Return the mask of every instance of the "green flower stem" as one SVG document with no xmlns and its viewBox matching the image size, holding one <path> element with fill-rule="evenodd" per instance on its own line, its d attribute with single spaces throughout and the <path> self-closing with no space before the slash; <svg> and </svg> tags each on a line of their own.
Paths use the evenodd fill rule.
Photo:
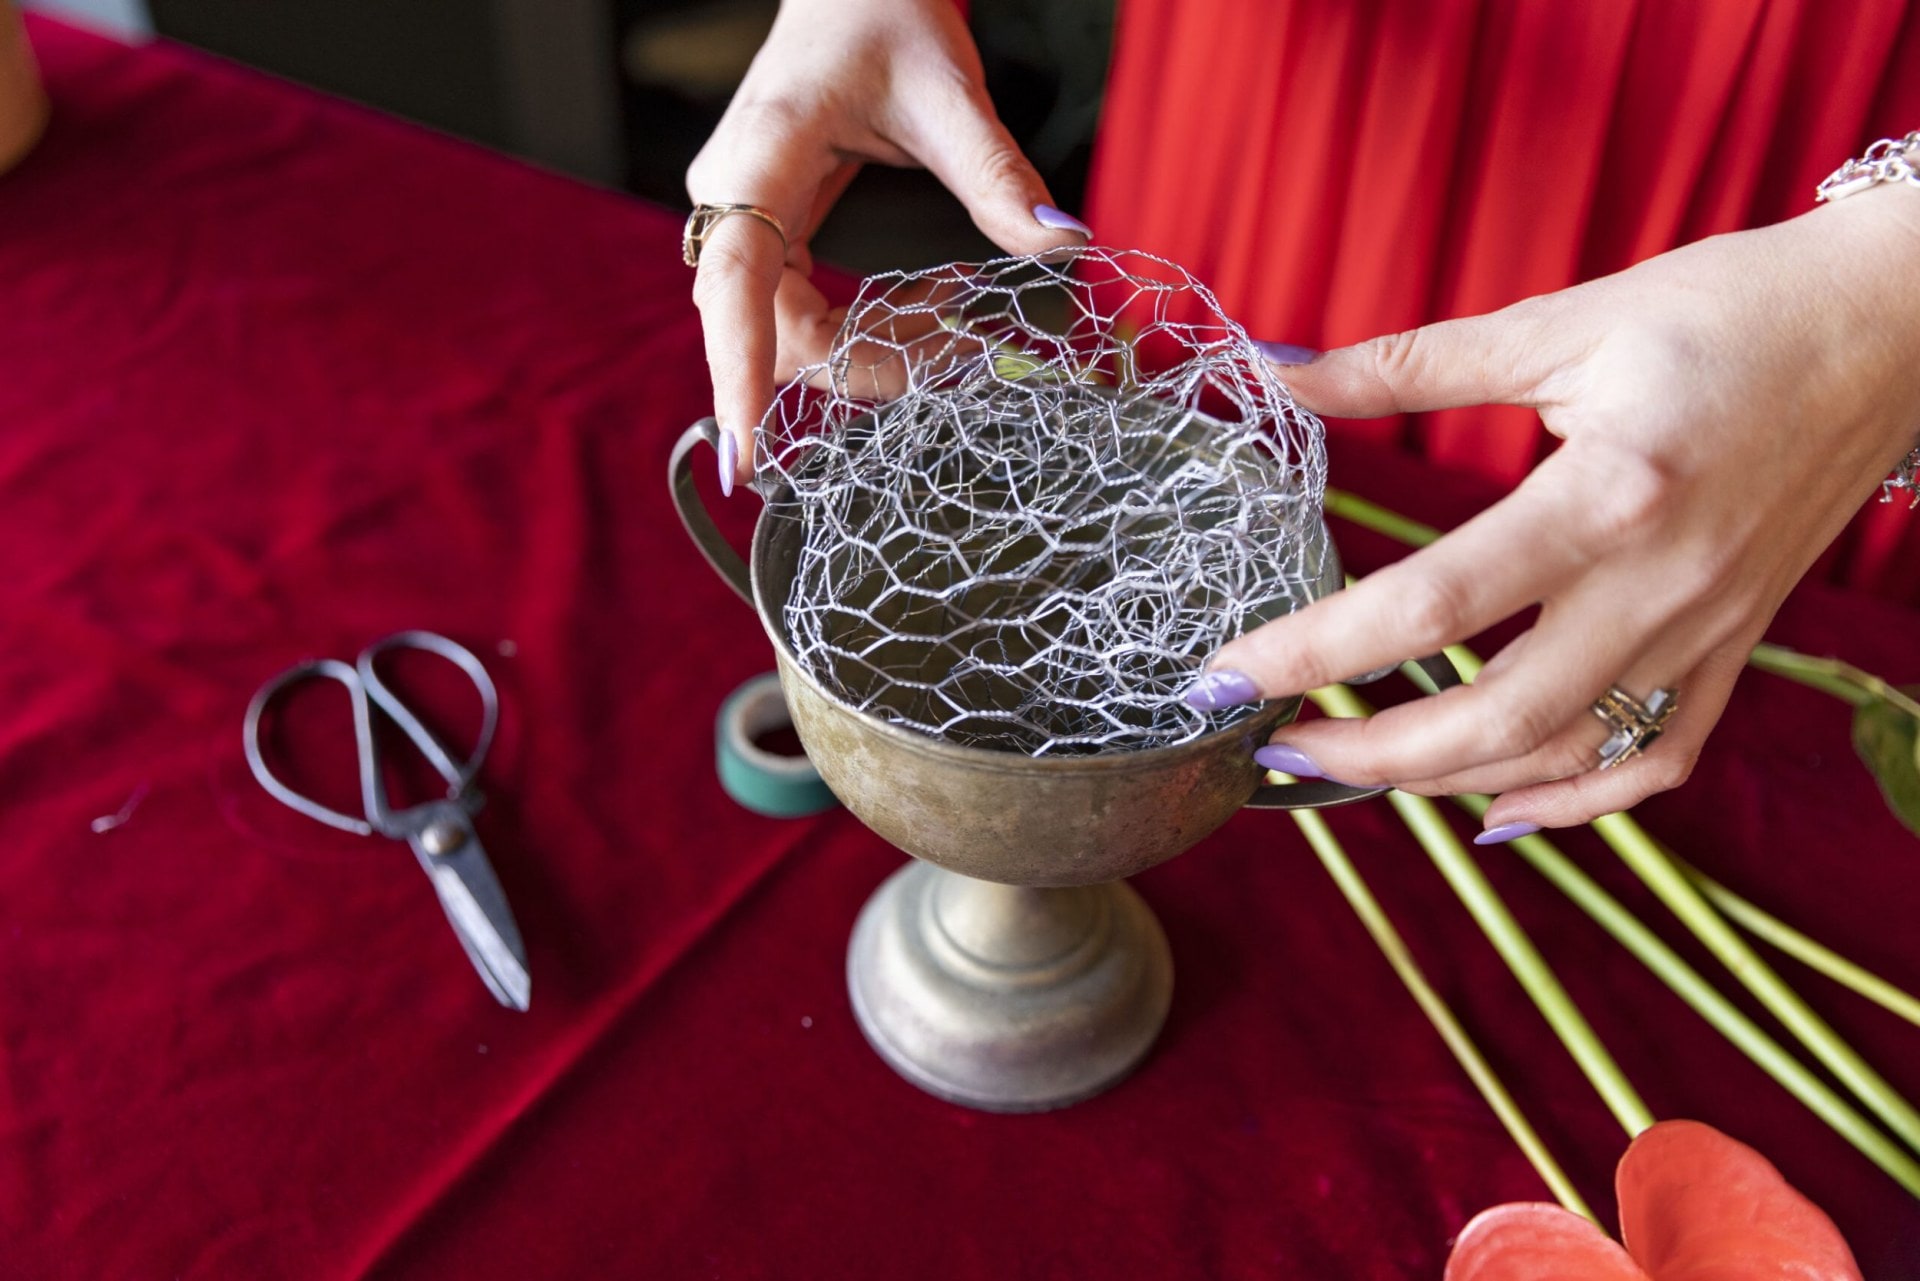
<svg viewBox="0 0 1920 1281">
<path fill-rule="evenodd" d="M 1348 492 L 1329 487 L 1324 491 L 1323 506 L 1326 512 L 1409 545 L 1423 547 L 1437 541 L 1441 535 L 1439 530 L 1412 520 Z"/>
<path fill-rule="evenodd" d="M 1920 1113 L 1852 1049 L 1757 953 L 1714 909 L 1650 835 L 1625 812 L 1595 819 L 1592 826 L 1648 886 L 1804 1046 L 1910 1147 L 1920 1152 Z"/>
<path fill-rule="evenodd" d="M 1704 890 L 1627 814 L 1603 816 L 1592 825 L 1623 860 L 1763 1004 L 1910 1147 L 1920 1150 L 1920 1114 L 1827 1025 L 1758 955 L 1711 905 Z M 1857 706 L 1882 699 L 1920 718 L 1920 704 L 1876 676 L 1834 659 L 1813 658 L 1782 647 L 1764 644 L 1757 647 L 1749 660 L 1756 667 L 1822 690 Z M 1427 546 L 1440 536 L 1438 531 L 1342 491 L 1328 491 L 1326 509 L 1332 514 L 1415 546 Z M 1479 673 L 1481 662 L 1460 646 L 1447 649 L 1466 680 Z M 1739 917 L 1750 930 L 1762 915 L 1756 911 Z M 1857 976 L 1867 973 L 1836 955 L 1833 959 Z M 1832 1124 L 1832 1113 L 1814 1108 Z M 1918 1196 L 1920 1189 L 1896 1174 Z"/>
<path fill-rule="evenodd" d="M 1508 847 L 1532 866 L 1628 950 L 1680 998 L 1783 1087 L 1913 1195 L 1920 1198 L 1920 1164 L 1721 993 L 1640 920 L 1541 835 L 1529 835 L 1508 843 Z M 1467 794 L 1453 799 L 1478 819 L 1490 808 L 1491 798 Z"/>
<path fill-rule="evenodd" d="M 1471 684 L 1477 677 L 1484 665 L 1472 652 L 1459 645 L 1446 646 L 1443 652 L 1460 676 L 1463 683 Z M 1430 695 L 1438 693 L 1439 688 L 1425 670 L 1412 660 L 1402 664 L 1399 670 L 1423 693 Z"/>
<path fill-rule="evenodd" d="M 1860 678 L 1878 682 L 1876 678 L 1837 660 L 1813 658 L 1781 646 L 1764 643 L 1756 645 L 1748 660 L 1751 666 L 1825 692 L 1857 707 L 1873 701 L 1874 695 Z"/>
<path fill-rule="evenodd" d="M 1855 706 L 1883 701 L 1920 720 L 1920 702 L 1878 676 L 1835 658 L 1821 658 L 1803 654 L 1786 647 L 1764 642 L 1755 646 L 1748 660 L 1751 666 L 1833 695 Z"/>
<path fill-rule="evenodd" d="M 1920 1151 L 1920 1114 L 1791 989 L 1719 914 L 1669 854 L 1626 813 L 1598 818 L 1591 826 L 1668 907 L 1793 1034 L 1907 1144 Z M 1462 646 L 1452 646 L 1446 651 L 1469 682 L 1479 673 L 1480 661 Z M 1878 983 L 1874 977 L 1836 956 L 1840 964 Z"/>
<path fill-rule="evenodd" d="M 1913 1024 L 1920 1027 L 1920 999 L 1844 957 L 1774 917 L 1668 851 L 1678 868 L 1721 912 L 1750 933 L 1820 973 Z"/>
<path fill-rule="evenodd" d="M 1591 826 L 1668 907 L 1818 1060 L 1824 1064 L 1905 1143 L 1920 1152 L 1920 1114 L 1805 1002 L 1718 913 L 1668 853 L 1626 813 L 1617 813 L 1595 820 Z M 1480 670 L 1480 661 L 1462 646 L 1452 646 L 1446 651 L 1469 682 Z"/>
<path fill-rule="evenodd" d="M 1653 1124 L 1654 1118 L 1530 939 L 1434 804 L 1424 798 L 1392 790 L 1388 799 L 1511 969 L 1630 1138 Z M 1344 686 L 1331 686 L 1309 695 L 1330 716 L 1365 717 L 1371 711 L 1357 695 Z"/>
<path fill-rule="evenodd" d="M 1456 1059 L 1561 1205 L 1597 1224 L 1595 1216 L 1550 1153 L 1513 1098 L 1440 995 L 1426 979 L 1416 960 L 1320 814 L 1309 810 L 1296 810 L 1291 813 L 1307 840 L 1374 941 Z"/>
</svg>

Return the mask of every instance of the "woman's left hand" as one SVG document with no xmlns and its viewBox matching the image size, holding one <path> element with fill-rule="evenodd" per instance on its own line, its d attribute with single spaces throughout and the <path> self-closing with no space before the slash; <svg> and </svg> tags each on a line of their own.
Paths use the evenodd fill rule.
<svg viewBox="0 0 1920 1281">
<path fill-rule="evenodd" d="M 1789 590 L 1898 461 L 1920 432 L 1920 191 L 1887 185 L 1772 227 L 1706 239 L 1609 277 L 1492 313 L 1362 343 L 1277 369 L 1300 403 L 1324 415 L 1359 417 L 1493 403 L 1530 405 L 1565 443 L 1506 498 L 1441 540 L 1338 594 L 1226 644 L 1190 697 L 1198 706 L 1290 695 L 1459 642 L 1536 603 L 1541 609 L 1531 628 L 1495 656 L 1474 684 L 1356 721 L 1325 720 L 1284 727 L 1261 757 L 1294 774 L 1429 793 L 1501 793 L 1486 818 L 1489 837 L 1585 822 L 1683 782 L 1724 707 L 1746 658 Z M 1659 742 L 1613 769 L 1595 770 L 1607 728 L 1589 708 L 1612 685 L 1643 701 L 1657 688 L 1676 687 L 1679 707 Z"/>
</svg>

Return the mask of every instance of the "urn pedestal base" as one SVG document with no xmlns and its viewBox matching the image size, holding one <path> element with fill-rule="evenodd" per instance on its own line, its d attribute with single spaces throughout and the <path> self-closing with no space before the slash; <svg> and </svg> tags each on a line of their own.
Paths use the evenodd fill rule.
<svg viewBox="0 0 1920 1281">
<path fill-rule="evenodd" d="M 1124 882 L 1060 888 L 1013 886 L 978 880 L 915 861 L 893 874 L 868 900 L 855 927 L 848 953 L 848 982 L 856 1019 L 870 1043 L 899 1074 L 929 1093 L 958 1104 L 994 1112 L 1034 1112 L 1066 1106 L 1104 1090 L 1126 1076 L 1148 1053 L 1166 1017 L 1172 990 L 1172 962 L 1163 931 L 1142 899 Z"/>
</svg>

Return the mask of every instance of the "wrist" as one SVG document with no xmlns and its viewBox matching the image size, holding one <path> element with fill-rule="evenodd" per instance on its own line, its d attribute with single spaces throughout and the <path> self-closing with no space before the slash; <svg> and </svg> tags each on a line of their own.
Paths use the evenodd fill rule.
<svg viewBox="0 0 1920 1281">
<path fill-rule="evenodd" d="M 1877 225 L 1885 229 L 1890 249 L 1913 255 L 1905 260 L 1920 268 L 1920 218 L 1920 187 L 1902 183 L 1887 183 L 1859 192 L 1844 201 L 1824 206 L 1813 212 L 1824 217 L 1853 219 L 1864 225 Z"/>
<path fill-rule="evenodd" d="M 1883 158 L 1877 176 L 1860 177 L 1867 167 L 1852 160 L 1820 187 L 1820 205 L 1799 218 L 1813 252 L 1824 264 L 1825 287 L 1835 302 L 1854 319 L 1850 349 L 1883 369 L 1893 388 L 1906 387 L 1905 401 L 1913 410 L 1881 419 L 1888 430 L 1880 445 L 1884 468 L 1893 475 L 1881 485 L 1881 501 L 1920 503 L 1916 472 L 1920 467 L 1920 388 L 1913 376 L 1913 352 L 1920 349 L 1920 170 L 1920 135 L 1907 135 L 1906 146 L 1889 152 L 1882 143 L 1873 151 Z"/>
</svg>

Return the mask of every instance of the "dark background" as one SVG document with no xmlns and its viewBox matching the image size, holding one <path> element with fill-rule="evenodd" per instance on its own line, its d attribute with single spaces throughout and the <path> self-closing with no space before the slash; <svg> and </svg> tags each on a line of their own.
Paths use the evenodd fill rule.
<svg viewBox="0 0 1920 1281">
<path fill-rule="evenodd" d="M 254 0 L 147 0 L 154 31 L 605 185 L 684 208 L 683 174 L 743 75 L 778 6 L 769 0 Z M 969 10 L 995 102 L 1064 208 L 1079 209 L 1111 40 L 1113 0 L 976 0 Z M 875 168 L 861 175 L 815 241 L 818 257 L 867 271 L 991 254 L 963 212 L 926 174 Z"/>
</svg>

